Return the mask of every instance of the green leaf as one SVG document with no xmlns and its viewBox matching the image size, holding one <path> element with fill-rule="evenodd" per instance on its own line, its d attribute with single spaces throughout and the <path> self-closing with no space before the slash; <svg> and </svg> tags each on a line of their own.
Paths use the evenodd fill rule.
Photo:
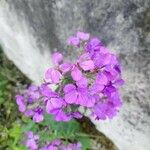
<svg viewBox="0 0 150 150">
<path fill-rule="evenodd" d="M 45 125 L 50 126 L 51 129 L 54 130 L 55 133 L 56 131 L 60 133 L 62 135 L 68 136 L 69 135 L 73 135 L 75 133 L 80 131 L 80 127 L 78 122 L 76 120 L 72 120 L 68 122 L 58 122 L 53 120 L 52 116 L 47 114 L 46 116 L 45 114 L 45 119 L 41 124 L 41 125 Z"/>
<path fill-rule="evenodd" d="M 20 137 L 22 133 L 21 131 L 21 127 L 20 124 L 18 124 L 14 123 L 13 126 L 14 127 L 9 130 L 9 135 L 14 138 L 15 138 L 15 139 Z"/>
<path fill-rule="evenodd" d="M 36 126 L 36 123 L 31 120 L 29 121 L 28 121 L 27 125 L 23 125 L 25 126 L 22 128 L 22 132 L 26 132 L 34 129 L 34 130 L 38 127 L 34 127 Z"/>
<path fill-rule="evenodd" d="M 16 146 L 12 149 L 15 150 L 28 150 L 25 146 L 21 145 L 20 146 Z"/>
<path fill-rule="evenodd" d="M 80 136 L 76 139 L 81 142 L 82 146 L 82 150 L 86 150 L 91 149 L 91 141 L 89 137 L 87 136 Z"/>
</svg>

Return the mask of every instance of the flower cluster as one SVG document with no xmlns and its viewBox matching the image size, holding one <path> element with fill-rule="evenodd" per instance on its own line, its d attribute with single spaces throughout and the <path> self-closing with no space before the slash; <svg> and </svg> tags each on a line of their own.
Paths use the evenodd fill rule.
<svg viewBox="0 0 150 150">
<path fill-rule="evenodd" d="M 81 143 L 77 142 L 79 143 L 72 143 L 64 144 L 62 140 L 58 139 L 56 139 L 47 144 L 45 145 L 47 146 L 42 147 L 44 146 L 40 146 L 40 139 L 38 135 L 33 134 L 33 132 L 31 131 L 27 132 L 26 135 L 25 146 L 30 150 L 59 150 L 57 149 L 64 150 L 81 150 L 82 148 Z"/>
<path fill-rule="evenodd" d="M 121 71 L 120 64 L 116 55 L 111 53 L 108 48 L 104 46 L 102 42 L 97 38 L 92 38 L 89 33 L 78 32 L 75 36 L 70 37 L 67 41 L 68 45 L 75 47 L 80 54 L 77 58 L 75 62 L 64 61 L 63 55 L 61 53 L 57 52 L 52 55 L 52 60 L 54 64 L 54 67 L 50 68 L 46 71 L 44 79 L 44 83 L 40 86 L 31 86 L 24 95 L 16 95 L 17 101 L 18 106 L 19 104 L 19 110 L 28 116 L 31 116 L 35 122 L 39 122 L 43 120 L 44 113 L 47 113 L 53 115 L 56 121 L 68 121 L 74 118 L 80 118 L 83 116 L 79 111 L 79 107 L 82 107 L 86 109 L 90 110 L 91 114 L 95 119 L 99 119 L 103 120 L 109 118 L 113 118 L 116 114 L 122 103 L 121 102 L 119 91 L 119 87 L 125 83 L 121 77 Z M 52 88 L 55 84 L 55 90 Z"/>
</svg>

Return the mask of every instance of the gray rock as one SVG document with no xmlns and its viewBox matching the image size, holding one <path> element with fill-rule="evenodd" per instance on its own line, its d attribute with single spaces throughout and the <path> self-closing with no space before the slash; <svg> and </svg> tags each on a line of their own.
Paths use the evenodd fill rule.
<svg viewBox="0 0 150 150">
<path fill-rule="evenodd" d="M 117 146 L 121 150 L 150 150 L 150 91 L 150 49 L 149 51 L 150 43 L 150 13 L 149 8 L 150 4 L 150 0 L 101 0 L 54 0 L 0 0 L 0 41 L 7 55 L 20 69 L 23 72 L 36 83 L 41 82 L 43 73 L 46 68 L 51 65 L 50 54 L 56 48 L 62 51 L 65 55 L 70 54 L 65 49 L 65 44 L 67 37 L 74 33 L 78 30 L 90 32 L 92 35 L 100 37 L 101 39 L 111 50 L 119 55 L 121 60 L 123 71 L 123 75 L 126 81 L 126 85 L 122 89 L 122 94 L 124 105 L 118 116 L 113 121 L 102 121 L 96 122 L 93 120 L 98 129 L 111 139 Z M 74 53 L 73 51 L 69 57 L 70 58 L 74 57 Z"/>
</svg>

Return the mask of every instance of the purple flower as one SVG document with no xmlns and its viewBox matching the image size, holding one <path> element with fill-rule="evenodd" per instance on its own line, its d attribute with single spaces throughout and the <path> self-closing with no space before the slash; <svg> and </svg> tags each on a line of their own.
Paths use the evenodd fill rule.
<svg viewBox="0 0 150 150">
<path fill-rule="evenodd" d="M 123 79 L 119 79 L 117 80 L 112 84 L 117 87 L 119 86 L 122 86 L 125 82 Z"/>
<path fill-rule="evenodd" d="M 105 102 L 100 101 L 93 107 L 93 111 L 92 115 L 93 115 L 97 118 L 95 119 L 99 119 L 104 120 L 108 118 L 111 119 L 115 116 L 116 116 L 117 112 L 118 112 L 118 108 L 121 107 L 122 104 L 119 96 L 118 92 L 114 92 L 110 95 L 111 96 L 103 101 Z"/>
<path fill-rule="evenodd" d="M 120 78 L 120 74 L 116 69 L 109 66 L 105 67 L 105 72 L 104 72 L 107 77 L 109 81 L 114 81 L 119 79 Z"/>
<path fill-rule="evenodd" d="M 95 65 L 100 68 L 110 64 L 111 60 L 111 55 L 108 53 L 105 54 L 95 53 L 93 60 Z"/>
<path fill-rule="evenodd" d="M 59 82 L 62 77 L 61 73 L 57 70 L 52 68 L 51 68 L 47 70 L 45 74 L 45 79 L 47 82 L 54 83 L 59 83 Z"/>
<path fill-rule="evenodd" d="M 55 120 L 58 121 L 63 121 L 67 122 L 71 120 L 72 118 L 72 116 L 67 114 L 62 110 L 60 109 L 55 110 L 53 111 L 54 117 Z"/>
<path fill-rule="evenodd" d="M 53 89 L 51 89 L 49 84 L 42 84 L 40 88 L 41 95 L 47 98 L 58 97 L 58 93 L 57 93 L 53 91 L 51 90 Z"/>
<path fill-rule="evenodd" d="M 113 66 L 118 64 L 119 63 L 117 59 L 116 55 L 115 55 L 108 53 L 103 53 L 95 52 L 93 56 L 92 55 L 94 63 L 94 64 L 99 68 L 106 66 L 106 67 L 109 66 Z"/>
<path fill-rule="evenodd" d="M 55 65 L 59 65 L 63 60 L 63 55 L 60 53 L 57 52 L 52 55 L 52 60 Z"/>
<path fill-rule="evenodd" d="M 90 53 L 95 51 L 99 51 L 102 44 L 100 40 L 97 38 L 92 38 L 87 44 L 85 48 L 87 52 L 91 52 Z"/>
<path fill-rule="evenodd" d="M 60 65 L 59 68 L 62 72 L 63 76 L 64 75 L 70 71 L 72 70 L 70 69 L 72 69 L 74 65 L 70 63 L 64 63 Z"/>
<path fill-rule="evenodd" d="M 26 106 L 24 98 L 22 95 L 16 95 L 16 102 L 19 107 L 19 111 L 21 112 L 25 112 L 26 108 Z"/>
<path fill-rule="evenodd" d="M 48 145 L 43 148 L 39 149 L 42 150 L 58 150 L 58 149 L 62 142 L 58 139 L 57 139 L 55 140 L 54 140 L 48 144 Z"/>
<path fill-rule="evenodd" d="M 75 63 L 71 62 L 64 62 L 62 54 L 57 52 L 52 55 L 52 59 L 54 63 L 55 67 L 48 69 L 45 74 L 45 82 L 40 86 L 30 86 L 26 92 L 22 95 L 16 95 L 16 101 L 19 107 L 19 110 L 27 116 L 32 117 L 35 122 L 41 122 L 44 118 L 44 112 L 52 115 L 56 121 L 68 121 L 74 118 L 80 118 L 83 116 L 78 111 L 78 107 L 82 106 L 86 109 L 87 107 L 92 112 L 96 119 L 102 119 L 111 118 L 116 115 L 118 110 L 121 106 L 121 101 L 119 95 L 119 87 L 124 84 L 124 82 L 121 76 L 121 69 L 120 64 L 116 55 L 111 53 L 108 48 L 104 46 L 98 38 L 94 38 L 90 39 L 90 34 L 78 31 L 75 36 L 70 37 L 67 41 L 69 45 L 73 45 L 77 48 L 80 48 L 80 54 L 78 58 Z M 54 85 L 56 88 L 55 90 L 51 90 Z"/>
<path fill-rule="evenodd" d="M 52 98 L 48 99 L 46 105 L 46 109 L 47 113 L 52 114 L 54 114 L 52 113 L 56 110 L 62 110 L 60 109 L 64 106 L 66 106 L 66 105 L 65 101 L 61 98 L 57 97 Z"/>
<path fill-rule="evenodd" d="M 78 47 L 80 43 L 80 42 L 79 38 L 71 36 L 67 41 L 68 46 L 69 45 L 72 45 Z"/>
<path fill-rule="evenodd" d="M 33 132 L 30 131 L 26 133 L 26 135 L 27 139 L 25 143 L 26 147 L 30 149 L 31 150 L 38 150 L 38 144 L 39 136 L 38 135 L 34 135 Z"/>
<path fill-rule="evenodd" d="M 114 86 L 110 84 L 111 85 L 107 85 L 103 91 L 104 95 L 110 97 L 112 93 L 116 92 L 117 90 Z"/>
<path fill-rule="evenodd" d="M 40 98 L 39 88 L 37 86 L 33 85 L 32 85 L 28 88 L 27 93 L 27 94 L 29 98 L 30 99 L 28 99 L 30 103 L 31 101 L 31 103 L 35 100 Z"/>
<path fill-rule="evenodd" d="M 43 121 L 44 117 L 43 114 L 43 109 L 39 107 L 40 108 L 37 108 L 34 110 L 33 119 L 34 122 L 39 122 Z"/>
<path fill-rule="evenodd" d="M 100 48 L 100 52 L 101 54 L 105 54 L 109 53 L 109 49 L 106 47 L 101 45 Z"/>
<path fill-rule="evenodd" d="M 116 107 L 118 108 L 122 106 L 122 99 L 121 101 L 120 96 L 117 90 L 116 92 L 112 93 L 110 98 L 109 101 L 110 102 Z"/>
<path fill-rule="evenodd" d="M 42 150 L 59 150 L 57 149 L 62 150 L 81 150 L 82 148 L 82 146 L 80 142 L 76 143 L 63 144 L 63 142 L 61 140 L 57 139 L 52 141 L 48 144 L 48 145 L 43 148 L 39 149 Z"/>
<path fill-rule="evenodd" d="M 72 112 L 69 114 L 73 117 L 71 118 L 77 118 L 78 119 L 82 118 L 83 115 L 79 112 Z"/>
<path fill-rule="evenodd" d="M 51 144 L 52 145 L 58 146 L 59 145 L 62 143 L 59 139 L 56 139 L 52 141 Z"/>
<path fill-rule="evenodd" d="M 64 96 L 66 102 L 70 104 L 76 104 L 88 107 L 92 107 L 93 106 L 95 102 L 95 98 L 89 95 L 87 88 L 81 88 L 77 87 L 72 84 L 67 84 L 64 89 L 65 94 L 65 98 Z"/>
<path fill-rule="evenodd" d="M 24 116 L 30 117 L 34 115 L 34 111 L 31 109 L 27 109 L 29 110 L 26 110 L 24 114 L 26 115 Z"/>
<path fill-rule="evenodd" d="M 86 33 L 78 31 L 77 34 L 77 38 L 81 40 L 85 41 L 89 40 L 90 36 L 90 34 L 88 33 Z"/>
<path fill-rule="evenodd" d="M 79 143 L 69 143 L 69 144 L 65 146 L 66 145 L 62 145 L 62 148 L 60 149 L 65 150 L 82 150 L 82 146 L 81 143 L 77 142 Z"/>
<path fill-rule="evenodd" d="M 91 59 L 88 53 L 85 53 L 81 55 L 78 61 L 79 66 L 85 71 L 92 70 L 93 70 L 95 66 L 94 67 L 94 63 Z"/>
<path fill-rule="evenodd" d="M 108 107 L 106 103 L 99 102 L 99 103 L 94 106 L 93 109 L 93 114 L 96 118 L 96 119 L 100 120 L 98 119 L 104 120 L 108 117 L 106 115 L 107 107 Z"/>
</svg>

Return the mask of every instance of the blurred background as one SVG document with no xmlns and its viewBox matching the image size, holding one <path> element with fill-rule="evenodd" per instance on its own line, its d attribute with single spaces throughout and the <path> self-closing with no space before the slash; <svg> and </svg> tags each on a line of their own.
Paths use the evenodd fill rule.
<svg viewBox="0 0 150 150">
<path fill-rule="evenodd" d="M 0 150 L 8 149 L 14 139 L 14 129 L 19 128 L 16 124 L 16 120 L 21 119 L 18 113 L 14 98 L 15 94 L 18 89 L 22 89 L 27 85 L 32 82 L 37 84 L 41 83 L 44 71 L 47 67 L 51 66 L 51 53 L 57 49 L 62 52 L 67 58 L 71 59 L 75 56 L 75 52 L 69 53 L 65 48 L 66 39 L 77 31 L 82 31 L 91 33 L 91 35 L 99 37 L 111 51 L 117 54 L 120 58 L 123 71 L 123 78 L 125 79 L 126 83 L 121 90 L 124 105 L 119 114 L 116 118 L 110 121 L 97 121 L 92 120 L 97 130 L 108 138 L 110 142 L 114 144 L 119 150 L 150 150 L 150 67 L 150 0 L 78 0 L 0 0 Z M 115 149 L 105 145 L 105 149 L 110 150 Z M 107 145 L 108 143 L 102 142 L 102 148 L 104 143 Z"/>
</svg>

